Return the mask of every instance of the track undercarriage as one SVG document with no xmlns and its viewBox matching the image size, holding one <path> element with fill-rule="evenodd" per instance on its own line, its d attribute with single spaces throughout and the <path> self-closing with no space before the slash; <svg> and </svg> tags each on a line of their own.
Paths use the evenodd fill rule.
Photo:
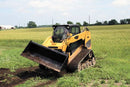
<svg viewBox="0 0 130 87">
<path fill-rule="evenodd" d="M 78 65 L 77 70 L 80 71 L 95 65 L 96 64 L 96 60 L 94 56 L 92 56 L 92 51 L 86 56 L 88 57 L 86 57 L 81 61 L 80 61 Z"/>
<path fill-rule="evenodd" d="M 85 48 L 87 47 L 82 47 L 81 50 L 76 56 L 68 65 L 67 69 L 70 71 L 72 71 L 72 72 L 76 70 L 79 71 L 80 71 L 91 66 L 94 66 L 96 63 L 96 61 L 92 50 Z"/>
</svg>

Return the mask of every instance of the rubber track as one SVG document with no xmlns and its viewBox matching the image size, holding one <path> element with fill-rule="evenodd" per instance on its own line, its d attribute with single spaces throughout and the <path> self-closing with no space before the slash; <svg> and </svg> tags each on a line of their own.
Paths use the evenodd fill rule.
<svg viewBox="0 0 130 87">
<path fill-rule="evenodd" d="M 68 70 L 72 72 L 76 70 L 77 70 L 78 66 L 85 57 L 89 54 L 91 50 L 84 47 L 83 47 L 80 53 L 68 64 Z"/>
</svg>

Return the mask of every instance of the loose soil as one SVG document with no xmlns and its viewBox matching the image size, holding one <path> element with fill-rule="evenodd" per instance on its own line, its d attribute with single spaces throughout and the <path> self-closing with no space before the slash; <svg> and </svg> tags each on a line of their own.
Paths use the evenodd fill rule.
<svg viewBox="0 0 130 87">
<path fill-rule="evenodd" d="M 47 78 L 52 77 L 53 79 L 48 81 L 48 82 L 36 84 L 38 85 L 34 87 L 36 87 L 41 86 L 42 84 L 42 86 L 54 83 L 59 76 L 60 78 L 60 75 L 56 72 L 49 70 L 48 71 L 39 69 L 39 67 L 37 66 L 34 67 L 20 68 L 15 70 L 15 72 L 11 72 L 10 69 L 4 68 L 0 68 L 0 87 L 13 87 L 19 84 L 21 84 L 25 82 L 27 80 L 32 77 L 36 77 Z"/>
</svg>

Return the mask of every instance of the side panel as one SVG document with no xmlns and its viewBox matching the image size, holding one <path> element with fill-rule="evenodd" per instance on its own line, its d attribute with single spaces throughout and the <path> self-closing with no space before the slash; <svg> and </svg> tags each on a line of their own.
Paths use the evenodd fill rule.
<svg viewBox="0 0 130 87">
<path fill-rule="evenodd" d="M 84 40 L 85 38 L 85 32 L 81 32 L 83 33 L 80 33 L 70 37 L 70 38 L 67 39 L 67 43 L 68 45 L 77 41 L 81 39 Z"/>
<path fill-rule="evenodd" d="M 88 40 L 85 44 L 88 49 L 91 49 L 91 40 L 92 39 Z"/>
<path fill-rule="evenodd" d="M 67 44 L 69 47 L 69 44 L 73 43 L 81 39 L 84 41 L 84 46 L 88 48 L 89 49 L 91 49 L 91 35 L 90 31 L 86 31 L 82 32 L 73 36 L 71 36 L 71 37 L 67 39 Z"/>
<path fill-rule="evenodd" d="M 90 31 L 86 31 L 85 40 L 85 44 L 84 42 L 85 47 L 88 47 L 86 48 L 91 49 L 91 35 Z"/>
</svg>

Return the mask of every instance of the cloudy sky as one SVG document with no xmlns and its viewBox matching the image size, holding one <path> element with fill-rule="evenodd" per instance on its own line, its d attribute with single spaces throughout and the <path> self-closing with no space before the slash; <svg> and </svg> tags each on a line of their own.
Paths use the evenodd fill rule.
<svg viewBox="0 0 130 87">
<path fill-rule="evenodd" d="M 53 24 L 52 23 L 52 18 L 54 21 L 54 23 L 66 24 L 66 21 L 70 20 L 74 22 L 80 22 L 87 21 L 88 23 L 89 17 L 90 14 L 91 23 L 95 23 L 97 21 L 95 20 L 102 21 L 113 19 L 117 19 L 119 21 L 120 19 L 129 18 L 130 18 L 130 0 L 0 0 L 0 25 L 19 25 L 26 26 L 27 22 L 30 21 L 35 21 L 37 25 Z"/>
</svg>

